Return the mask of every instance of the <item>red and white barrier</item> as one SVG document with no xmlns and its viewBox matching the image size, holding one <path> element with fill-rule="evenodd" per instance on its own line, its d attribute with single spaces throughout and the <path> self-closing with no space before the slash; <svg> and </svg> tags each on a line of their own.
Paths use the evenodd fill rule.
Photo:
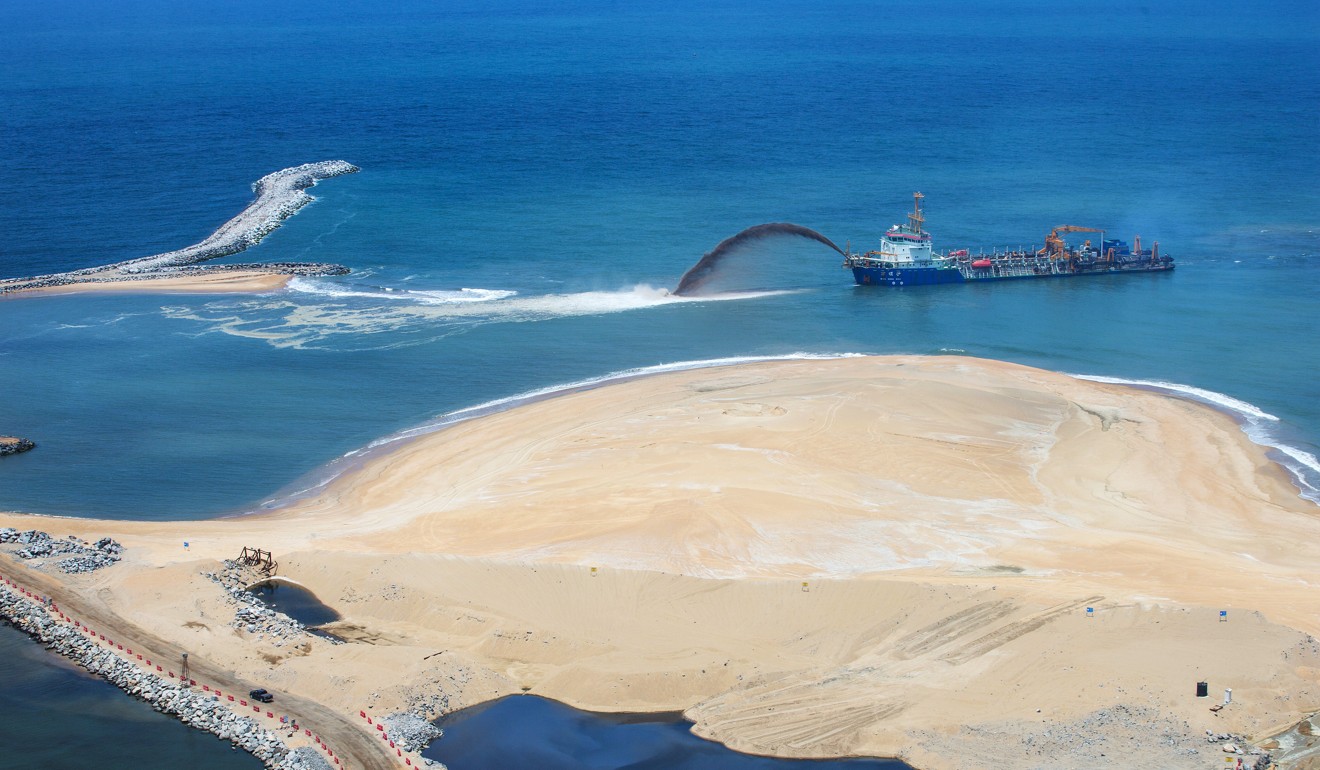
<svg viewBox="0 0 1320 770">
<path fill-rule="evenodd" d="M 98 633 L 74 618 L 63 613 L 54 602 L 45 597 L 41 597 L 23 588 L 5 576 L 0 575 L 0 581 L 18 591 L 23 595 L 47 605 L 65 623 L 94 642 L 104 642 L 111 652 L 124 652 L 121 658 L 131 663 L 133 658 L 144 663 L 148 672 L 153 665 L 156 672 L 166 673 L 170 679 L 178 678 L 182 684 L 185 680 L 189 686 L 198 686 L 197 679 L 186 679 L 172 671 L 167 671 L 139 653 L 134 653 L 133 649 L 106 637 L 103 633 Z M 304 736 L 313 738 L 315 746 L 326 753 L 327 757 L 333 760 L 337 767 L 347 769 L 333 750 L 308 728 L 302 727 Z M 296 732 L 300 727 L 295 720 L 285 715 L 278 716 L 272 711 L 265 711 L 265 719 L 278 720 L 280 726 L 289 726 Z M 227 702 L 234 703 L 236 699 L 234 695 L 225 696 L 219 688 L 214 688 L 207 684 L 202 684 L 203 691 L 212 693 L 216 700 L 227 696 Z M 262 710 L 260 706 L 252 705 L 253 710 L 259 719 Z M 238 703 L 242 708 L 249 705 L 246 700 L 239 699 Z M 406 766 L 413 766 L 409 759 Z M 364 711 L 359 714 L 365 718 Z"/>
</svg>

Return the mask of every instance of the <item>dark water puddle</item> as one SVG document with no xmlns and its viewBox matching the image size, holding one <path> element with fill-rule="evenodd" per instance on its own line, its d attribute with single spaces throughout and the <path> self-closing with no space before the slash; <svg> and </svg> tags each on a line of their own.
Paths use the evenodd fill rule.
<svg viewBox="0 0 1320 770">
<path fill-rule="evenodd" d="M 892 759 L 799 760 L 777 759 L 742 754 L 696 736 L 689 731 L 691 724 L 676 713 L 646 714 L 614 714 L 580 711 L 558 702 L 531 695 L 511 696 L 450 714 L 435 723 L 445 731 L 444 736 L 422 752 L 425 757 L 445 763 L 451 770 L 510 770 L 518 768 L 556 770 L 912 770 L 907 764 Z"/>
<path fill-rule="evenodd" d="M 248 589 L 269 607 L 283 613 L 309 627 L 319 626 L 339 620 L 340 616 L 336 611 L 324 604 L 311 592 L 299 586 L 281 581 L 267 581 Z"/>
</svg>

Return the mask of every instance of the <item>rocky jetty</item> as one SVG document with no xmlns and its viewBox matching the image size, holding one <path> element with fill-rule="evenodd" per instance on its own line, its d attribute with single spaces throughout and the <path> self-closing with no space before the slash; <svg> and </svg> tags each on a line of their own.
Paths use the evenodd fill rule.
<svg viewBox="0 0 1320 770">
<path fill-rule="evenodd" d="M 0 585 L 0 616 L 48 648 L 107 680 L 126 692 L 150 704 L 156 711 L 176 717 L 188 725 L 211 733 L 254 755 L 268 767 L 278 770 L 328 770 L 331 766 L 313 749 L 290 750 L 278 734 L 262 727 L 252 718 L 234 713 L 213 693 L 195 691 L 181 684 L 165 680 L 143 670 L 94 643 L 69 625 L 56 621 L 43 605 Z"/>
<path fill-rule="evenodd" d="M 4 436 L 0 436 L 0 456 L 16 454 L 28 451 L 35 448 L 36 444 L 30 440 L 20 437 Z"/>
<path fill-rule="evenodd" d="M 111 265 L 132 273 L 194 264 L 240 252 L 258 243 L 284 221 L 314 199 L 305 190 L 321 180 L 357 172 L 359 168 L 341 160 L 312 163 L 285 169 L 266 175 L 252 185 L 257 197 L 244 211 L 218 228 L 211 236 L 199 243 L 179 250 Z"/>
<path fill-rule="evenodd" d="M 87 573 L 115 564 L 120 560 L 123 549 L 122 545 L 107 537 L 90 544 L 71 536 L 65 539 L 57 539 L 45 532 L 37 530 L 19 531 L 13 528 L 1 528 L 0 533 L 0 544 L 22 546 L 11 551 L 18 557 L 25 560 L 45 559 L 63 556 L 69 556 L 57 562 L 59 567 L 64 573 L 75 574 Z"/>
<path fill-rule="evenodd" d="M 256 244 L 302 207 L 315 199 L 305 191 L 321 180 L 357 172 L 360 168 L 341 160 L 311 163 L 285 169 L 266 175 L 252 185 L 257 198 L 241 212 L 199 243 L 174 251 L 102 266 L 27 278 L 0 281 L 0 294 L 32 289 L 59 287 L 83 283 L 150 279 L 164 277 L 254 270 L 269 273 L 299 275 L 331 275 L 348 273 L 344 266 L 320 263 L 280 263 L 212 266 L 200 267 L 199 263 L 238 253 Z"/>
</svg>

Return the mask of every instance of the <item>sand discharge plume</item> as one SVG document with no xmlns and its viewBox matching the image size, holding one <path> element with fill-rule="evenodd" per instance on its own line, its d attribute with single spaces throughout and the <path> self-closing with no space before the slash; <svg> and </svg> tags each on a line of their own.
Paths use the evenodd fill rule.
<svg viewBox="0 0 1320 770">
<path fill-rule="evenodd" d="M 844 252 L 825 236 L 818 232 L 806 227 L 790 223 L 765 223 L 748 228 L 720 242 L 714 249 L 707 253 L 683 275 L 673 293 L 677 295 L 689 295 L 697 291 L 715 275 L 723 259 L 738 248 L 751 241 L 778 235 L 794 235 L 815 240 L 828 246 L 843 256 Z"/>
</svg>

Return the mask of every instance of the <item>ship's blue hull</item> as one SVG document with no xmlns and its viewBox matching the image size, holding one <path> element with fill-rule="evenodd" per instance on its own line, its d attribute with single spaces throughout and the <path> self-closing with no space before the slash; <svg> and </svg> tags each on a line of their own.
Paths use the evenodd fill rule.
<svg viewBox="0 0 1320 770">
<path fill-rule="evenodd" d="M 857 285 L 902 286 L 917 286 L 943 284 L 1028 279 L 1069 277 L 1088 275 L 1100 275 L 1136 272 L 1170 272 L 1174 267 L 1173 262 L 1152 265 L 1082 269 L 1075 271 L 998 275 L 989 270 L 978 270 L 966 277 L 958 268 L 908 267 L 904 268 L 851 266 Z"/>
<path fill-rule="evenodd" d="M 917 267 L 889 268 L 855 266 L 852 268 L 857 285 L 913 286 L 966 282 L 960 270 L 951 268 Z"/>
</svg>

